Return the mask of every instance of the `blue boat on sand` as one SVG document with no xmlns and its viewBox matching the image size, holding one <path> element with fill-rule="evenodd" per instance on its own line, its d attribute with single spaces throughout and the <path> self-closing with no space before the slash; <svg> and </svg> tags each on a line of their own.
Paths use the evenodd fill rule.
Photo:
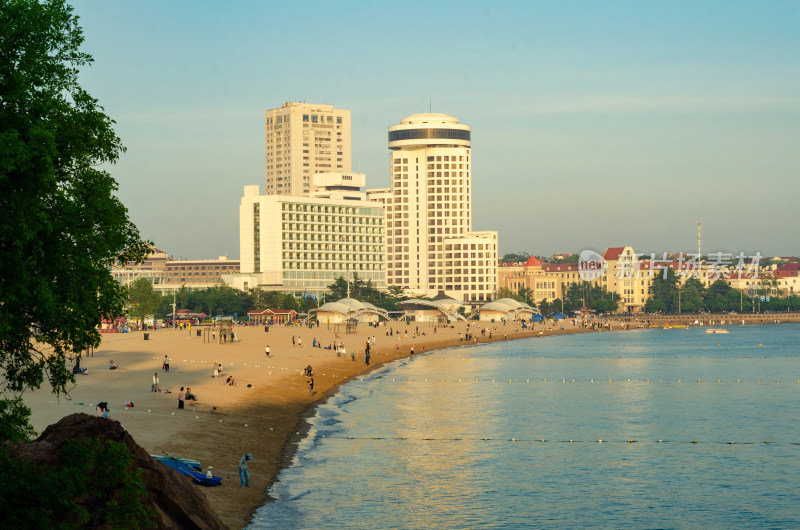
<svg viewBox="0 0 800 530">
<path fill-rule="evenodd" d="M 215 476 L 210 477 L 203 472 L 199 461 L 191 459 L 185 459 L 174 457 L 170 455 L 151 455 L 152 458 L 176 470 L 182 474 L 191 478 L 194 483 L 206 486 L 219 486 L 221 483 L 221 477 Z"/>
</svg>

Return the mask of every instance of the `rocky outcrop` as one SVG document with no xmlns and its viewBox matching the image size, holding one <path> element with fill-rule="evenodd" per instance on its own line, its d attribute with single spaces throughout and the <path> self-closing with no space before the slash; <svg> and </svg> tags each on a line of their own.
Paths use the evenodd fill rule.
<svg viewBox="0 0 800 530">
<path fill-rule="evenodd" d="M 191 480 L 172 469 L 154 460 L 117 422 L 81 413 L 76 413 L 65 417 L 55 424 L 51 425 L 34 441 L 18 446 L 14 451 L 15 456 L 39 464 L 57 466 L 61 446 L 68 440 L 97 439 L 104 443 L 109 439 L 126 445 L 133 455 L 135 465 L 141 469 L 143 481 L 148 493 L 148 502 L 157 512 L 157 524 L 159 529 L 225 529 L 225 525 L 211 508 L 205 496 Z"/>
</svg>

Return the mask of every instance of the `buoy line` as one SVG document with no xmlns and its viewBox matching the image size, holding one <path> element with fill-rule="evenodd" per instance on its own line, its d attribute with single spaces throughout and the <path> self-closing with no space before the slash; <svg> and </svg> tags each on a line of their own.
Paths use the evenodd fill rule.
<svg viewBox="0 0 800 530">
<path fill-rule="evenodd" d="M 668 384 L 672 383 L 719 384 L 745 384 L 750 383 L 762 385 L 771 383 L 780 384 L 787 380 L 795 384 L 800 383 L 800 379 L 792 380 L 792 378 L 769 380 L 754 379 L 754 380 L 712 378 L 708 379 L 683 378 L 675 379 L 652 378 L 640 379 L 624 378 L 614 379 L 606 379 L 602 377 L 585 379 L 578 378 L 550 377 L 543 378 L 513 379 L 501 379 L 500 383 L 613 383 L 651 383 Z M 368 380 L 361 379 L 357 380 L 368 384 L 391 383 L 488 383 L 496 384 L 499 380 L 490 378 L 484 379 L 470 377 L 451 379 L 427 378 L 423 379 L 403 378 L 386 378 L 381 377 Z"/>
<path fill-rule="evenodd" d="M 743 445 L 787 445 L 800 446 L 800 442 L 786 442 L 760 441 L 756 442 L 752 441 L 682 440 L 674 440 L 610 439 L 549 439 L 493 437 L 480 437 L 476 438 L 462 437 L 410 437 L 388 436 L 350 436 L 322 435 L 327 440 L 352 440 L 365 441 L 369 440 L 382 441 L 439 441 L 443 442 L 460 441 L 469 441 L 473 442 L 484 441 L 530 443 L 583 444 L 666 444 Z"/>
</svg>

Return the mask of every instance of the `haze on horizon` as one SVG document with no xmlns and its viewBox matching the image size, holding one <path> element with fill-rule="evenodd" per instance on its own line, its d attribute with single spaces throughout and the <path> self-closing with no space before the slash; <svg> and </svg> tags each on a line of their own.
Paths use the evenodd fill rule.
<svg viewBox="0 0 800 530">
<path fill-rule="evenodd" d="M 119 195 L 144 236 L 173 256 L 196 259 L 239 256 L 238 208 L 244 185 L 264 183 L 264 111 L 290 101 L 328 103 L 353 112 L 353 170 L 365 172 L 369 188 L 388 187 L 387 127 L 416 112 L 444 112 L 473 127 L 473 229 L 499 231 L 500 254 L 520 251 L 540 255 L 630 245 L 638 252 L 691 251 L 696 248 L 696 221 L 703 222 L 703 252 L 760 253 L 765 256 L 800 254 L 794 233 L 800 178 L 800 4 L 791 1 L 642 3 L 638 2 L 406 2 L 400 10 L 389 3 L 343 3 L 339 8 L 311 3 L 264 3 L 202 4 L 182 0 L 171 2 L 75 2 L 94 65 L 81 73 L 81 83 L 105 108 L 128 150 L 111 171 L 120 184 Z"/>
</svg>

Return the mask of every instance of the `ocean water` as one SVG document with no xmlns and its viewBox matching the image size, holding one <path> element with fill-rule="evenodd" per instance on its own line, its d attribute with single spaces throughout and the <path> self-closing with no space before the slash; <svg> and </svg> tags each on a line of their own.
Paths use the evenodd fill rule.
<svg viewBox="0 0 800 530">
<path fill-rule="evenodd" d="M 299 444 L 293 464 L 282 472 L 269 492 L 276 500 L 258 509 L 250 528 L 538 528 L 542 527 L 647 528 L 800 528 L 800 324 L 730 327 L 731 334 L 706 334 L 703 329 L 660 329 L 540 338 L 448 349 L 396 362 L 342 387 L 337 395 L 318 407 L 308 436 Z"/>
</svg>

